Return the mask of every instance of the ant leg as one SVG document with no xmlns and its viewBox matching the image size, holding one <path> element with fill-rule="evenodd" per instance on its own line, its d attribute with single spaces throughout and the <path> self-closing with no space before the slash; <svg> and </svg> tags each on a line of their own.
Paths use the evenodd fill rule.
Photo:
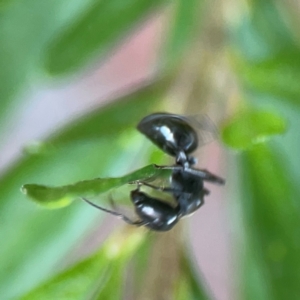
<svg viewBox="0 0 300 300">
<path fill-rule="evenodd" d="M 147 222 L 141 221 L 142 220 L 133 221 L 126 217 L 127 216 L 122 215 L 122 217 L 123 221 L 124 221 L 128 224 L 140 227 L 141 226 L 147 225 Z"/>
<path fill-rule="evenodd" d="M 183 195 L 190 195 L 190 193 L 184 192 L 181 190 L 176 189 L 172 188 L 159 187 L 155 186 L 152 185 L 147 183 L 141 182 L 143 185 L 147 186 L 156 190 L 172 193 L 177 192 L 181 193 Z M 206 190 L 206 191 L 210 192 L 207 190 Z"/>
<path fill-rule="evenodd" d="M 150 184 L 146 182 L 141 182 L 141 184 L 156 190 L 161 191 L 167 192 L 171 192 L 171 193 L 175 191 L 174 189 L 166 187 L 160 187 Z"/>
<path fill-rule="evenodd" d="M 184 170 L 184 167 L 180 165 L 171 166 L 159 165 L 154 164 L 154 167 L 158 169 L 169 170 Z"/>
<path fill-rule="evenodd" d="M 203 170 L 190 168 L 185 168 L 184 171 L 200 177 L 204 180 L 217 184 L 223 185 L 225 184 L 225 180 L 222 178 L 216 175 L 215 175 L 204 169 Z"/>
<path fill-rule="evenodd" d="M 152 185 L 146 182 L 140 181 L 136 182 L 131 182 L 130 184 L 138 183 L 139 185 L 139 189 L 140 187 L 140 186 L 144 185 L 151 188 L 155 190 L 161 191 L 169 193 L 173 193 L 178 192 L 182 194 L 183 195 L 190 195 L 190 193 L 184 192 L 182 190 L 178 190 L 173 188 L 164 187 L 160 187 Z M 209 193 L 209 192 L 207 189 L 206 191 Z"/>
<path fill-rule="evenodd" d="M 183 151 L 179 151 L 176 156 L 176 164 L 183 166 L 188 163 L 188 158 L 185 152 Z"/>
<path fill-rule="evenodd" d="M 105 212 L 121 218 L 122 220 L 131 225 L 140 226 L 145 225 L 145 222 L 143 221 L 137 220 L 139 221 L 133 221 L 124 215 L 120 213 L 113 211 L 97 205 L 93 203 L 85 198 L 81 197 L 81 199 L 90 205 L 96 208 Z"/>
<path fill-rule="evenodd" d="M 177 165 L 173 166 L 161 166 L 154 164 L 155 168 L 169 170 L 178 170 L 190 173 L 191 174 L 198 176 L 204 180 L 209 181 L 213 183 L 220 184 L 222 185 L 225 184 L 225 180 L 222 178 L 215 175 L 204 169 L 203 170 L 186 167 L 178 166 Z"/>
<path fill-rule="evenodd" d="M 110 193 L 109 196 L 110 203 L 114 210 L 120 215 L 121 215 L 121 218 L 127 223 L 131 225 L 140 226 L 144 226 L 148 224 L 147 222 L 139 220 L 135 221 L 133 221 L 124 215 L 118 212 L 118 210 L 112 197 Z M 138 183 L 137 189 L 141 188 L 140 187 L 140 186 Z"/>
<path fill-rule="evenodd" d="M 189 167 L 196 164 L 197 163 L 197 159 L 195 157 L 187 155 L 184 151 L 179 151 L 176 156 L 176 164 L 185 167 Z"/>
<path fill-rule="evenodd" d="M 190 166 L 195 165 L 197 163 L 197 159 L 196 158 L 192 156 L 188 156 L 187 159 Z"/>
<path fill-rule="evenodd" d="M 161 187 L 153 185 L 143 181 L 136 181 L 128 183 L 131 184 L 138 184 L 138 191 L 142 185 L 149 187 L 155 190 L 169 192 L 174 192 L 174 189 L 165 187 Z"/>
<path fill-rule="evenodd" d="M 209 195 L 210 193 L 210 191 L 205 188 L 203 188 L 203 195 Z"/>
</svg>

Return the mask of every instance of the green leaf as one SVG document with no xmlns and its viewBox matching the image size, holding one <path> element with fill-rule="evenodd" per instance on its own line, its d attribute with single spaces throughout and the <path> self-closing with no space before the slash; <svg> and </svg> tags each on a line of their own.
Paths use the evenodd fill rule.
<svg viewBox="0 0 300 300">
<path fill-rule="evenodd" d="M 298 271 L 300 267 L 299 251 L 300 247 L 300 208 L 299 201 L 300 195 L 296 185 L 298 180 L 292 177 L 287 164 L 288 158 L 281 154 L 276 153 L 269 145 L 261 144 L 243 153 L 241 157 L 241 185 L 243 198 L 240 202 L 245 229 L 244 236 L 245 243 L 243 245 L 244 252 L 243 275 L 241 279 L 243 288 L 243 299 L 258 299 L 271 300 L 292 299 L 300 293 L 300 276 Z"/>
<path fill-rule="evenodd" d="M 258 0 L 250 0 L 247 2 L 249 10 L 240 12 L 243 13 L 238 17 L 240 22 L 235 30 L 235 40 L 240 51 L 249 59 L 266 58 L 274 55 L 283 50 L 287 50 L 295 47 L 296 44 L 290 31 L 286 23 L 286 17 L 278 4 L 273 0 L 260 1 Z"/>
<path fill-rule="evenodd" d="M 170 85 L 172 78 L 160 78 L 160 80 L 139 87 L 128 94 L 117 99 L 111 103 L 92 112 L 80 118 L 75 120 L 53 135 L 45 142 L 51 146 L 64 145 L 84 140 L 91 141 L 109 137 L 111 140 L 114 135 L 121 133 L 126 134 L 126 129 L 129 128 L 132 130 L 137 126 L 138 121 L 150 111 L 157 109 L 156 106 L 163 98 Z"/>
<path fill-rule="evenodd" d="M 174 296 L 176 300 L 182 300 L 186 299 L 193 300 L 207 300 L 211 299 L 207 293 L 207 292 L 202 281 L 200 281 L 199 274 L 197 277 L 194 265 L 191 261 L 191 255 L 184 251 L 181 257 L 181 263 L 180 276 L 177 287 L 177 290 Z"/>
<path fill-rule="evenodd" d="M 41 204 L 52 207 L 60 207 L 69 204 L 71 200 L 77 197 L 90 196 L 94 196 L 108 191 L 111 189 L 116 188 L 134 181 L 142 180 L 146 180 L 152 177 L 160 176 L 164 173 L 170 173 L 170 171 L 156 168 L 155 165 L 149 165 L 124 176 L 116 178 L 97 178 L 90 180 L 86 180 L 75 183 L 74 184 L 57 187 L 53 187 L 34 184 L 26 184 L 22 186 L 22 192 L 34 200 Z"/>
<path fill-rule="evenodd" d="M 167 68 L 173 68 L 177 66 L 182 61 L 194 42 L 197 41 L 197 37 L 201 28 L 200 23 L 201 25 L 204 10 L 203 7 L 205 5 L 205 1 L 200 0 L 192 0 L 188 1 L 182 0 L 174 0 L 173 3 L 172 19 L 169 26 L 170 26 L 169 31 L 166 35 L 166 43 L 162 46 L 164 47 L 162 55 L 161 64 L 165 64 Z"/>
<path fill-rule="evenodd" d="M 4 9 L 5 9 L 7 5 L 8 5 L 15 0 L 0 0 L 0 12 Z"/>
<path fill-rule="evenodd" d="M 300 76 L 300 62 L 299 55 L 300 51 L 299 44 L 295 41 L 287 24 L 285 12 L 276 1 L 272 0 L 265 1 L 249 0 L 250 14 L 244 14 L 240 25 L 235 36 L 237 43 L 239 55 L 236 55 L 233 60 L 238 75 L 237 77 L 246 88 L 257 94 L 266 94 L 297 106 L 299 109 L 300 90 L 297 78 Z"/>
<path fill-rule="evenodd" d="M 14 297 L 29 288 L 50 276 L 54 273 L 53 265 L 58 264 L 78 240 L 82 234 L 92 223 L 96 217 L 101 219 L 102 214 L 79 203 L 73 205 L 67 208 L 55 211 L 41 209 L 26 199 L 19 191 L 21 185 L 27 182 L 33 182 L 40 184 L 61 185 L 89 178 L 124 175 L 135 167 L 143 165 L 148 153 L 142 152 L 144 137 L 134 129 L 136 123 L 144 116 L 154 110 L 154 104 L 161 100 L 168 85 L 159 83 L 148 86 L 113 103 L 94 111 L 82 118 L 45 141 L 46 151 L 32 155 L 24 155 L 0 178 L 0 212 L 1 224 L 0 239 L 6 240 L 0 248 L 0 283 L 1 297 L 8 299 Z"/>
<path fill-rule="evenodd" d="M 286 25 L 284 18 L 285 17 L 282 13 L 279 7 L 274 0 L 267 0 L 263 2 L 256 0 L 249 0 L 250 10 L 250 14 L 253 27 L 257 30 L 263 39 L 265 40 L 268 47 L 276 49 L 288 48 L 294 44 L 291 34 L 288 27 Z"/>
<path fill-rule="evenodd" d="M 281 134 L 285 132 L 287 126 L 285 120 L 277 113 L 269 111 L 250 110 L 246 110 L 240 112 L 233 117 L 223 126 L 222 131 L 222 138 L 224 143 L 233 148 L 241 150 L 247 149 L 258 143 L 266 142 L 265 141 L 274 135 Z"/>
<path fill-rule="evenodd" d="M 269 57 L 259 62 L 253 62 L 240 59 L 236 60 L 237 69 L 240 75 L 244 85 L 252 91 L 262 93 L 273 96 L 284 101 L 287 101 L 299 108 L 300 104 L 300 88 L 298 79 L 300 75 L 300 49 L 291 48 L 281 52 L 272 57 Z"/>
<path fill-rule="evenodd" d="M 53 75 L 58 75 L 73 71 L 83 65 L 90 60 L 91 56 L 100 55 L 107 55 L 112 47 L 125 35 L 128 33 L 151 12 L 168 2 L 167 0 L 158 0 L 154 1 L 142 0 L 113 0 L 109 1 L 95 0 L 76 22 L 67 27 L 65 31 L 55 38 L 49 46 L 49 50 L 45 57 L 45 66 L 48 72 Z"/>
<path fill-rule="evenodd" d="M 122 299 L 122 296 L 124 292 L 123 289 L 125 288 L 124 285 L 124 271 L 127 262 L 119 261 L 115 261 L 111 268 L 112 269 L 109 277 L 104 279 L 108 280 L 107 281 L 107 284 L 98 291 L 97 295 L 94 300 L 100 300 L 105 299 L 109 300 Z"/>
<path fill-rule="evenodd" d="M 151 258 L 153 255 L 153 248 L 157 235 L 153 232 L 147 235 L 147 237 L 144 242 L 139 249 L 132 258 L 131 263 L 132 267 L 130 275 L 131 279 L 132 286 L 132 290 L 134 290 L 135 298 L 136 299 L 142 298 L 140 293 L 145 289 L 145 285 L 149 280 L 148 267 L 150 264 Z"/>
<path fill-rule="evenodd" d="M 64 28 L 69 21 L 76 18 L 78 13 L 85 7 L 89 5 L 90 0 L 83 1 L 79 0 L 55 0 L 49 1 L 31 0 L 25 1 L 7 0 L 1 1 L 0 8 L 0 96 L 1 101 L 0 120 L 0 135 L 6 123 L 11 121 L 7 118 L 14 116 L 13 111 L 20 109 L 19 103 L 28 101 L 28 96 L 22 95 L 22 91 L 28 95 L 32 91 L 31 87 L 36 85 L 33 81 L 38 80 L 39 85 L 42 79 L 37 77 L 37 71 L 39 68 L 44 51 L 48 48 L 47 44 L 49 40 Z"/>
<path fill-rule="evenodd" d="M 93 299 L 119 299 L 122 287 L 124 272 L 124 268 L 133 254 L 140 246 L 143 242 L 145 236 L 143 230 L 131 229 L 127 228 L 109 238 L 98 252 L 90 257 L 82 261 L 60 274 L 47 281 L 20 298 L 23 300 L 33 300 L 38 299 L 49 300 L 56 299 L 65 300 L 70 299 L 74 300 L 79 299 L 87 299 L 93 296 Z"/>
</svg>

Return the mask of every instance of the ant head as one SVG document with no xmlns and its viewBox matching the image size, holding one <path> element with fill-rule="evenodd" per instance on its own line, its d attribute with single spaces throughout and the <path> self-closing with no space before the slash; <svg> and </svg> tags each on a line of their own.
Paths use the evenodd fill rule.
<svg viewBox="0 0 300 300">
<path fill-rule="evenodd" d="M 131 199 L 134 205 L 136 206 L 141 205 L 144 200 L 145 196 L 145 194 L 140 191 L 139 186 L 138 187 L 138 188 L 132 191 L 131 192 Z"/>
</svg>

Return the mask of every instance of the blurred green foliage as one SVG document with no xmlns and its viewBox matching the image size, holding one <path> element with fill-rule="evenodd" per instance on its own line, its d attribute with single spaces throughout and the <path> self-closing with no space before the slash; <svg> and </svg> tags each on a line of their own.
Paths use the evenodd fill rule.
<svg viewBox="0 0 300 300">
<path fill-rule="evenodd" d="M 92 56 L 96 54 L 101 55 L 108 54 L 112 46 L 123 38 L 136 24 L 144 19 L 146 15 L 168 2 L 167 0 L 158 0 L 149 2 L 148 0 L 113 0 L 106 2 L 95 0 L 91 2 L 89 8 L 61 33 L 49 44 L 49 48 L 45 53 L 45 65 L 48 72 L 53 75 L 57 75 L 72 71 L 90 60 Z"/>
<path fill-rule="evenodd" d="M 122 291 L 121 287 L 122 283 L 122 272 L 126 263 L 133 253 L 138 250 L 144 239 L 144 234 L 140 231 L 136 230 L 134 231 L 124 230 L 115 234 L 107 241 L 98 252 L 74 266 L 63 273 L 56 276 L 45 284 L 32 291 L 20 299 L 40 299 L 87 299 L 94 296 L 97 299 L 119 299 L 121 295 Z M 97 294 L 99 284 L 106 286 Z"/>
<path fill-rule="evenodd" d="M 286 121 L 279 115 L 275 113 L 268 111 L 264 111 L 249 109 L 242 111 L 238 111 L 237 115 L 232 117 L 227 124 L 223 126 L 222 137 L 224 142 L 229 146 L 235 149 L 249 149 L 254 145 L 260 143 L 265 143 L 267 139 L 277 134 L 283 134 L 286 130 Z"/>
<path fill-rule="evenodd" d="M 158 72 L 152 84 L 137 87 L 137 90 L 66 125 L 41 142 L 37 148 L 28 147 L 26 153 L 0 174 L 0 240 L 0 281 L 1 299 L 119 299 L 124 292 L 124 270 L 135 270 L 133 278 L 142 280 L 131 288 L 138 292 L 149 275 L 146 266 L 152 253 L 156 236 L 134 228 L 121 238 L 118 234 L 112 237 L 92 256 L 70 266 L 64 262 L 85 232 L 101 214 L 80 203 L 54 211 L 43 209 L 26 199 L 20 192 L 20 187 L 27 183 L 51 186 L 63 186 L 93 178 L 120 177 L 149 163 L 158 163 L 164 156 L 152 148 L 140 155 L 144 141 L 133 129 L 137 122 L 148 113 L 161 110 L 163 102 L 179 82 L 187 82 L 192 88 L 192 100 L 179 98 L 200 108 L 204 99 L 199 99 L 202 91 L 217 89 L 218 77 L 210 76 L 212 62 L 222 74 L 224 65 L 219 62 L 220 57 L 225 58 L 226 73 L 234 83 L 235 97 L 238 101 L 232 101 L 230 83 L 221 92 L 221 101 L 214 108 L 223 115 L 221 131 L 224 144 L 238 151 L 227 154 L 237 166 L 238 174 L 228 173 L 228 185 L 239 192 L 233 203 L 238 206 L 236 221 L 232 224 L 238 232 L 239 242 L 231 251 L 239 254 L 236 285 L 240 287 L 236 299 L 257 299 L 270 300 L 293 299 L 300 294 L 299 278 L 300 194 L 298 183 L 300 164 L 298 157 L 300 142 L 297 138 L 300 125 L 300 86 L 298 80 L 300 73 L 299 28 L 294 28 L 289 20 L 291 12 L 300 18 L 300 7 L 290 1 L 280 2 L 276 0 L 235 2 L 235 10 L 231 10 L 231 2 L 211 1 L 140 1 L 130 0 L 96 1 L 62 0 L 40 1 L 0 0 L 0 135 L 4 131 L 18 107 L 24 105 L 23 97 L 30 85 L 49 79 L 49 73 L 53 77 L 74 76 L 91 65 L 93 61 L 104 59 L 141 24 L 158 12 L 165 14 L 166 31 L 161 47 Z M 191 265 L 190 253 L 182 252 L 182 244 L 179 248 L 179 272 L 173 292 L 176 299 L 211 299 Z M 208 50 L 214 55 L 199 65 L 192 62 L 200 61 Z M 175 102 L 168 106 L 178 113 Z M 211 82 L 204 89 L 201 83 L 206 80 Z M 114 249 L 119 249 L 114 257 L 108 257 Z M 227 107 L 229 112 L 225 117 L 223 107 Z M 158 270 L 167 276 L 168 270 Z"/>
<path fill-rule="evenodd" d="M 247 197 L 242 203 L 244 209 L 245 231 L 245 237 L 247 252 L 252 250 L 255 254 L 246 258 L 245 280 L 255 281 L 259 278 L 264 283 L 260 289 L 245 287 L 246 295 L 247 299 L 292 299 L 299 288 L 298 285 L 300 279 L 298 269 L 300 265 L 298 255 L 300 246 L 299 233 L 300 224 L 299 211 L 300 213 L 298 200 L 300 195 L 296 187 L 292 182 L 287 166 L 284 165 L 284 156 L 280 155 L 268 145 L 257 145 L 246 153 L 241 158 L 241 168 L 243 179 L 241 183 Z"/>
</svg>

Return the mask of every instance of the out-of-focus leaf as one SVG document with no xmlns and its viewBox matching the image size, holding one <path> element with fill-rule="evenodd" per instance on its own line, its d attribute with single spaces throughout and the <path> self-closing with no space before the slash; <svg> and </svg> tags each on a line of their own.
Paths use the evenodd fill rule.
<svg viewBox="0 0 300 300">
<path fill-rule="evenodd" d="M 11 4 L 10 3 L 14 1 L 15 0 L 0 0 L 0 13 L 6 6 L 7 5 Z"/>
<path fill-rule="evenodd" d="M 285 132 L 286 128 L 286 121 L 278 114 L 274 112 L 267 111 L 251 110 L 246 110 L 240 112 L 235 116 L 228 121 L 223 127 L 222 132 L 222 137 L 223 141 L 229 146 L 236 149 L 247 149 L 258 143 L 264 142 L 270 137 L 277 134 L 281 134 Z"/>
<path fill-rule="evenodd" d="M 10 0 L 2 0 L 0 6 L 0 97 L 1 101 L 0 120 L 0 134 L 4 127 L 3 126 L 11 115 L 11 111 L 20 107 L 16 104 L 27 99 L 27 97 L 21 97 L 20 92 L 36 78 L 36 72 L 41 61 L 40 58 L 44 50 L 48 48 L 46 44 L 50 38 L 66 26 L 66 23 L 76 17 L 78 12 L 88 5 L 93 0 L 80 1 L 82 0 L 54 0 L 50 1 L 30 0 L 26 1 Z"/>
<path fill-rule="evenodd" d="M 132 271 L 130 275 L 132 279 L 130 282 L 133 285 L 128 288 L 132 290 L 131 295 L 133 300 L 137 300 L 140 299 L 141 292 L 144 288 L 145 282 L 146 284 L 148 279 L 147 274 L 149 264 L 153 249 L 153 244 L 156 238 L 156 234 L 152 232 L 149 232 L 146 237 L 144 242 L 139 249 L 132 258 L 131 263 L 131 269 Z"/>
<path fill-rule="evenodd" d="M 56 75 L 72 71 L 81 66 L 89 60 L 91 56 L 98 54 L 102 55 L 107 54 L 110 48 L 116 43 L 136 25 L 146 17 L 151 12 L 168 2 L 167 0 L 158 0 L 154 1 L 142 0 L 113 0 L 109 1 L 95 0 L 92 4 L 89 9 L 84 12 L 79 20 L 77 20 L 53 41 L 49 46 L 49 50 L 45 57 L 45 64 L 47 71 L 51 74 Z"/>
<path fill-rule="evenodd" d="M 212 299 L 208 296 L 207 292 L 202 283 L 195 273 L 195 271 L 191 263 L 191 258 L 187 257 L 187 253 L 185 251 L 182 255 L 181 260 L 180 276 L 174 297 L 174 299 L 179 300 L 189 299 L 190 300 L 207 300 Z"/>
<path fill-rule="evenodd" d="M 163 99 L 172 79 L 168 78 L 161 78 L 160 80 L 143 86 L 123 97 L 93 112 L 88 115 L 76 120 L 49 138 L 46 142 L 54 146 L 66 144 L 79 140 L 92 140 L 107 137 L 112 138 L 116 133 L 123 132 L 128 128 L 134 129 L 141 118 L 146 115 L 151 109 L 153 110 L 156 104 Z"/>
<path fill-rule="evenodd" d="M 93 196 L 109 191 L 111 189 L 116 188 L 134 181 L 143 180 L 159 176 L 163 173 L 170 173 L 170 171 L 156 168 L 153 164 L 135 171 L 122 177 L 114 178 L 96 178 L 94 179 L 81 181 L 70 185 L 55 187 L 33 184 L 26 184 L 22 186 L 22 192 L 39 203 L 51 207 L 61 207 L 61 203 L 67 205 L 76 197 Z"/>
<path fill-rule="evenodd" d="M 124 268 L 132 255 L 140 246 L 144 239 L 144 231 L 135 229 L 125 229 L 113 235 L 96 254 L 78 263 L 74 266 L 44 283 L 19 299 L 26 300 L 39 300 L 37 299 L 50 300 L 56 299 L 65 300 L 70 299 L 74 300 L 79 299 L 88 299 L 91 297 L 94 299 L 119 299 L 122 291 L 122 285 L 124 278 Z"/>
<path fill-rule="evenodd" d="M 242 281 L 243 291 L 243 299 L 257 299 L 272 300 L 291 299 L 300 294 L 300 275 L 298 271 L 300 267 L 299 251 L 300 247 L 300 218 L 299 191 L 293 183 L 298 181 L 292 178 L 285 161 L 285 156 L 276 154 L 267 144 L 260 144 L 242 154 L 241 163 L 242 180 L 241 185 L 243 198 L 240 204 L 242 209 L 245 228 L 244 236 L 245 240 L 245 250 Z"/>
<path fill-rule="evenodd" d="M 103 288 L 102 286 L 99 292 L 97 292 L 97 296 L 93 299 L 98 300 L 106 299 L 109 300 L 122 299 L 122 295 L 124 291 L 125 286 L 124 285 L 124 272 L 126 265 L 127 262 L 124 262 L 120 260 L 119 261 L 115 261 L 115 265 L 112 266 L 112 269 L 110 275 L 106 280 L 108 281 L 106 285 Z"/>
<path fill-rule="evenodd" d="M 236 59 L 237 70 L 240 74 L 242 80 L 246 87 L 254 91 L 271 95 L 279 99 L 290 102 L 291 104 L 296 105 L 299 109 L 300 103 L 300 87 L 298 78 L 300 78 L 300 49 L 293 48 L 283 51 L 272 57 L 259 62 L 253 62 L 240 59 Z"/>
<path fill-rule="evenodd" d="M 275 55 L 283 50 L 287 50 L 295 47 L 295 43 L 288 28 L 284 17 L 278 6 L 274 0 L 259 1 L 255 0 L 249 0 L 247 2 L 249 10 L 240 17 L 240 23 L 238 27 L 234 28 L 235 34 L 234 38 L 238 45 L 239 49 L 248 59 L 255 58 L 264 58 Z"/>
<path fill-rule="evenodd" d="M 286 23 L 288 27 L 291 31 L 293 36 L 297 41 L 297 42 L 299 46 L 300 36 L 300 30 L 299 32 L 300 25 L 299 18 L 300 10 L 299 3 L 296 1 L 288 1 L 278 2 L 275 0 L 279 11 L 283 14 Z"/>
<path fill-rule="evenodd" d="M 107 174 L 111 168 L 116 163 L 121 171 L 126 172 L 128 168 L 121 160 L 129 162 L 130 156 L 125 150 L 110 142 L 94 142 L 94 143 L 78 145 L 71 149 L 63 149 L 45 157 L 37 156 L 29 156 L 22 160 L 11 174 L 12 178 L 6 177 L 2 178 L 1 187 L 1 205 L 0 216 L 2 224 L 0 234 L 0 238 L 5 240 L 0 249 L 0 282 L 1 296 L 5 299 L 13 298 L 43 280 L 52 275 L 60 261 L 74 245 L 82 234 L 92 223 L 96 217 L 101 220 L 102 215 L 86 208 L 79 203 L 67 209 L 56 210 L 55 212 L 41 209 L 36 205 L 27 200 L 19 191 L 19 187 L 25 180 L 41 182 L 62 182 L 66 180 L 73 181 L 89 176 L 94 176 L 100 174 Z M 99 157 L 99 152 L 106 153 L 106 157 Z M 120 160 L 115 161 L 114 155 L 118 155 Z M 114 152 L 110 151 L 113 144 Z M 82 153 L 89 153 L 83 157 Z"/>
<path fill-rule="evenodd" d="M 203 8 L 205 1 L 200 0 L 192 0 L 188 1 L 180 0 L 174 0 L 173 3 L 172 19 L 169 26 L 170 26 L 169 31 L 166 35 L 167 40 L 163 50 L 163 55 L 161 60 L 161 64 L 166 65 L 167 68 L 172 68 L 178 65 L 182 60 L 189 49 L 190 49 L 191 45 L 199 36 L 200 24 L 202 20 Z"/>
<path fill-rule="evenodd" d="M 241 80 L 251 92 L 268 94 L 284 101 L 299 106 L 300 102 L 300 90 L 297 78 L 300 76 L 300 49 L 286 24 L 285 16 L 281 12 L 280 7 L 276 1 L 272 0 L 262 1 L 252 0 L 248 1 L 250 10 L 248 15 L 244 15 L 235 36 L 238 47 L 238 52 L 242 54 L 242 58 L 238 56 L 234 57 L 233 62 Z"/>
<path fill-rule="evenodd" d="M 143 137 L 133 133 L 135 124 L 146 114 L 150 112 L 155 104 L 162 99 L 163 89 L 154 84 L 152 88 L 148 87 L 104 108 L 93 112 L 91 115 L 92 123 L 87 116 L 79 122 L 80 126 L 73 123 L 79 134 L 75 134 L 71 126 L 50 138 L 51 149 L 48 153 L 35 155 L 26 155 L 4 174 L 0 180 L 0 214 L 1 224 L 0 239 L 5 240 L 0 249 L 0 283 L 1 297 L 7 299 L 15 296 L 50 276 L 56 271 L 53 266 L 58 263 L 74 244 L 83 231 L 88 227 L 96 216 L 100 218 L 98 212 L 87 208 L 79 203 L 71 207 L 55 211 L 41 210 L 35 205 L 25 199 L 19 191 L 20 186 L 26 182 L 47 183 L 55 185 L 60 185 L 90 178 L 121 175 L 138 166 L 143 160 L 145 156 L 140 153 Z M 90 138 L 84 138 L 85 130 Z M 68 138 L 68 133 L 73 136 Z"/>
<path fill-rule="evenodd" d="M 294 154 L 299 146 L 294 135 L 289 134 L 292 141 L 285 146 L 287 151 L 285 156 L 281 152 L 283 147 L 277 142 L 272 150 L 271 145 L 261 143 L 253 146 L 247 151 L 243 152 L 239 164 L 242 175 L 239 187 L 241 191 L 239 200 L 242 211 L 242 219 L 244 223 L 243 237 L 244 243 L 240 249 L 243 255 L 240 264 L 243 273 L 239 275 L 242 292 L 239 298 L 244 299 L 275 300 L 292 298 L 300 293 L 299 286 L 299 275 L 297 271 L 300 263 L 298 254 L 299 250 L 300 222 L 299 193 L 297 187 L 293 182 L 297 183 L 297 177 L 292 177 L 292 170 L 294 166 L 289 167 L 289 161 L 297 165 Z M 233 62 L 237 64 L 238 77 L 241 81 L 250 91 L 252 97 L 251 101 L 259 105 L 263 102 L 270 106 L 276 107 L 278 111 L 285 112 L 283 108 L 290 109 L 288 104 L 293 104 L 296 109 L 295 114 L 299 107 L 300 91 L 297 79 L 299 75 L 299 49 L 293 42 L 288 31 L 284 27 L 282 18 L 275 17 L 274 8 L 266 9 L 269 4 L 274 5 L 276 1 L 250 1 L 255 4 L 254 13 L 260 15 L 260 23 L 255 19 L 245 27 L 254 33 L 251 40 L 242 29 L 240 33 L 242 47 L 246 49 L 244 58 L 235 57 Z M 260 55 L 255 56 L 251 55 L 257 47 L 261 48 Z M 276 100 L 282 101 L 279 106 Z M 285 137 L 281 140 L 286 142 Z M 297 176 L 299 172 L 295 170 Z M 293 130 L 297 131 L 296 126 Z"/>
<path fill-rule="evenodd" d="M 284 18 L 274 0 L 258 1 L 260 0 L 250 0 L 249 2 L 251 21 L 253 26 L 259 33 L 263 38 L 268 46 L 274 49 L 273 51 L 278 49 L 287 48 L 294 43 L 288 28 L 285 23 Z"/>
</svg>

